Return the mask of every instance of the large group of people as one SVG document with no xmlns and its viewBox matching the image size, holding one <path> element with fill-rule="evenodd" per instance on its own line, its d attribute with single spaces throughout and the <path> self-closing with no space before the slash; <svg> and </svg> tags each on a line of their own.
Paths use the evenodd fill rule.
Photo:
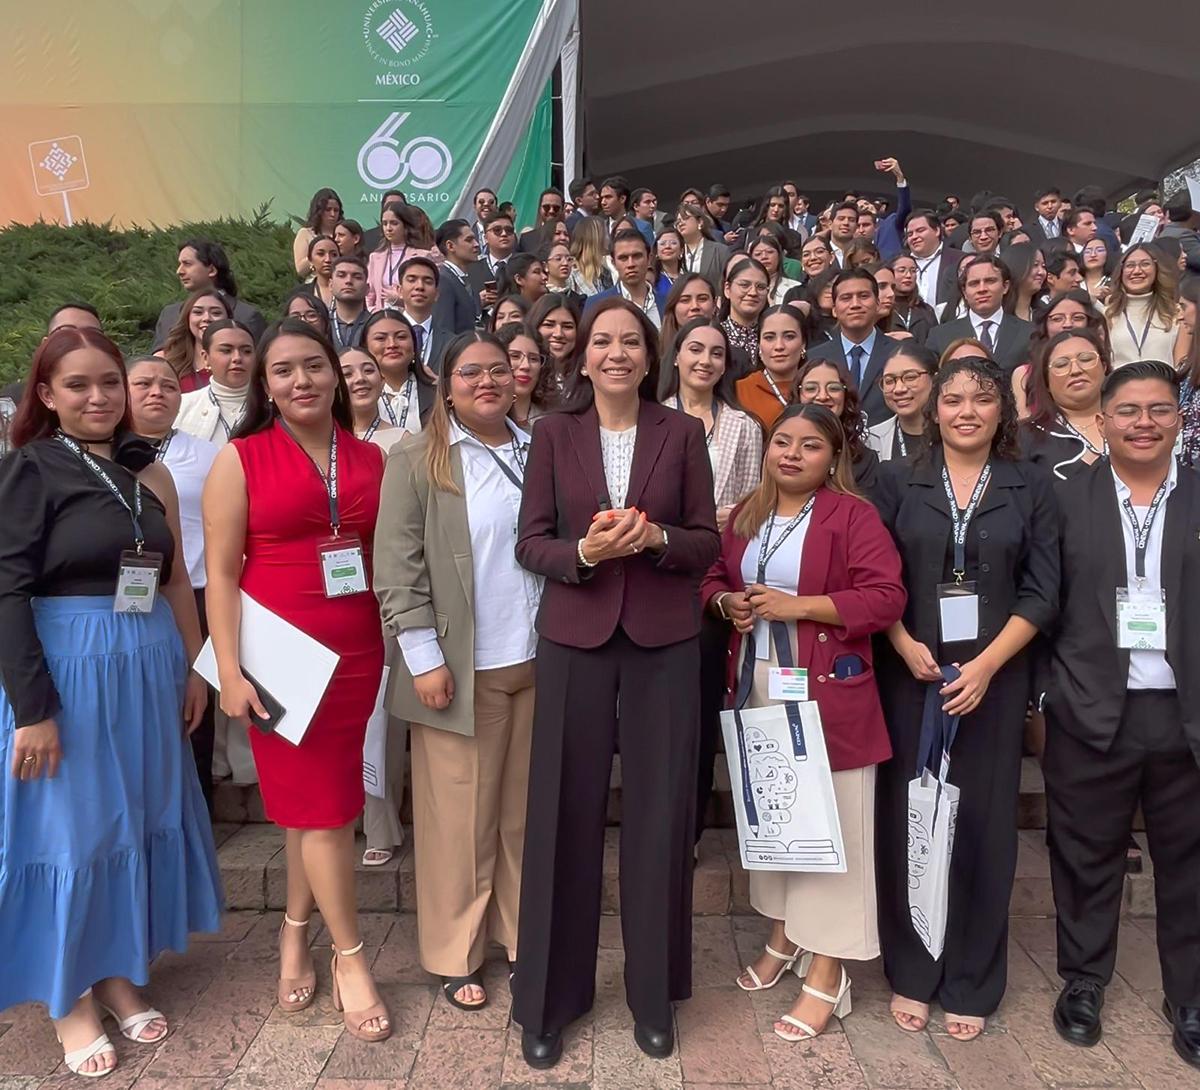
<svg viewBox="0 0 1200 1090">
<path fill-rule="evenodd" d="M 1200 625 L 1187 605 L 1200 583 L 1199 237 L 1187 195 L 1140 194 L 1135 214 L 1112 213 L 1096 190 L 1038 189 L 1026 205 L 990 192 L 916 208 L 899 162 L 880 159 L 889 194 L 844 193 L 821 211 L 790 181 L 733 216 L 726 186 L 684 190 L 669 215 L 655 193 L 616 176 L 543 191 L 532 228 L 490 188 L 474 195 L 473 216 L 434 224 L 398 190 L 383 195 L 376 228 L 348 219 L 334 190 L 318 189 L 292 250 L 298 286 L 265 317 L 244 299 L 218 241 L 182 239 L 176 272 L 186 298 L 163 309 L 150 355 L 123 355 L 86 299 L 58 307 L 0 426 L 0 817 L 0 1006 L 44 1002 L 72 1072 L 103 1077 L 117 1064 L 104 1018 L 135 1043 L 157 1044 L 172 1028 L 143 995 L 154 957 L 220 925 L 221 892 L 210 822 L 213 788 L 239 749 L 286 844 L 286 908 L 279 934 L 278 1008 L 299 1013 L 317 998 L 309 918 L 318 909 L 332 945 L 329 984 L 349 1035 L 369 1043 L 389 1038 L 394 1023 L 366 958 L 355 898 L 356 829 L 364 821 L 367 866 L 389 861 L 405 836 L 398 816 L 409 746 L 419 958 L 452 1005 L 471 1012 L 490 1002 L 482 971 L 490 944 L 504 948 L 526 1063 L 554 1067 L 566 1029 L 594 1003 L 606 815 L 614 754 L 621 753 L 620 906 L 627 996 L 639 1048 L 657 1058 L 673 1051 L 673 1006 L 692 994 L 692 875 L 710 802 L 723 708 L 775 706 L 778 667 L 803 666 L 824 738 L 846 862 L 842 873 L 751 871 L 750 903 L 770 924 L 766 947 L 735 980 L 746 991 L 769 990 L 790 970 L 805 983 L 773 1027 L 789 1043 L 815 1038 L 852 1011 L 852 964 L 882 955 L 897 1030 L 923 1032 L 937 1003 L 953 1039 L 974 1040 L 1004 998 L 1022 756 L 1043 761 L 1062 991 L 1047 1017 L 1070 1043 L 1097 1043 L 1138 810 L 1154 866 L 1164 1011 L 1180 1059 L 1200 1068 L 1200 705 L 1187 662 L 1200 663 Z M 948 780 L 959 792 L 942 951 L 936 958 L 910 907 L 909 784 L 924 762 L 934 721 L 955 723 Z M 247 667 L 248 603 L 322 645 L 337 661 L 314 713 L 288 732 L 288 693 L 268 691 Z M 387 720 L 383 792 L 364 795 L 363 740 L 373 716 Z M 208 639 L 217 688 L 190 669 Z"/>
</svg>

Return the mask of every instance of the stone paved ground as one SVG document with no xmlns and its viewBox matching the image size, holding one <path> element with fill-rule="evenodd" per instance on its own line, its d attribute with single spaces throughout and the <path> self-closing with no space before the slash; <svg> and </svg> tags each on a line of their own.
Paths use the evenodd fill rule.
<svg viewBox="0 0 1200 1090">
<path fill-rule="evenodd" d="M 173 1023 L 173 1035 L 157 1048 L 137 1047 L 115 1037 L 122 1066 L 99 1084 L 109 1090 L 426 1090 L 555 1087 L 565 1090 L 640 1090 L 651 1087 L 709 1090 L 900 1088 L 1039 1090 L 1044 1087 L 1098 1087 L 1184 1090 L 1200 1087 L 1200 1075 L 1177 1060 L 1158 1012 L 1162 993 L 1151 920 L 1127 919 L 1121 928 L 1118 976 L 1107 994 L 1105 1042 L 1092 1050 L 1062 1044 L 1052 1029 L 1050 1014 L 1055 992 L 1053 920 L 1028 916 L 1013 918 L 1008 996 L 983 1038 L 964 1045 L 945 1036 L 936 1010 L 930 1032 L 912 1036 L 896 1029 L 887 1015 L 888 994 L 878 962 L 852 966 L 854 1013 L 814 1043 L 788 1045 L 770 1034 L 772 1019 L 794 999 L 799 986 L 792 974 L 774 991 L 750 997 L 732 984 L 740 965 L 753 956 L 764 936 L 762 921 L 748 916 L 695 917 L 695 995 L 678 1009 L 678 1048 L 668 1061 L 651 1061 L 636 1049 L 623 1000 L 619 924 L 611 915 L 603 919 L 595 1012 L 569 1032 L 563 1062 L 551 1072 L 533 1072 L 522 1063 L 518 1031 L 509 1025 L 505 963 L 489 961 L 486 976 L 493 1003 L 484 1011 L 468 1015 L 449 1006 L 416 960 L 414 915 L 387 913 L 367 915 L 364 934 L 398 1031 L 389 1043 L 373 1046 L 348 1038 L 330 1004 L 328 960 L 318 961 L 319 999 L 307 1013 L 288 1016 L 274 1006 L 275 945 L 280 913 L 231 912 L 220 937 L 195 943 L 185 955 L 165 955 L 154 967 L 149 995 Z M 49 1023 L 39 1008 L 28 1006 L 0 1013 L 0 1090 L 27 1090 L 84 1085 L 66 1072 Z M 314 931 L 314 947 L 326 952 L 328 938 Z"/>
</svg>

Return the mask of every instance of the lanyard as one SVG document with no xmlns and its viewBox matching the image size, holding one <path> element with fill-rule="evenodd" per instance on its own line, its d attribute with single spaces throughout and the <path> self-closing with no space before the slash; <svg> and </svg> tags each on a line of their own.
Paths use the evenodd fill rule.
<svg viewBox="0 0 1200 1090">
<path fill-rule="evenodd" d="M 1069 433 L 1084 444 L 1086 450 L 1098 456 L 1103 456 L 1107 454 L 1107 442 L 1105 441 L 1104 450 L 1097 449 L 1090 439 L 1078 429 L 1063 415 L 1059 414 L 1059 423 L 1066 428 Z"/>
<path fill-rule="evenodd" d="M 773 546 L 771 544 L 772 529 L 776 515 L 774 511 L 763 527 L 758 559 L 756 583 L 765 584 L 767 566 L 774 555 L 794 530 L 798 528 L 811 512 L 815 503 L 815 492 L 809 499 L 799 513 L 790 520 Z"/>
<path fill-rule="evenodd" d="M 329 455 L 329 471 L 328 476 L 322 471 L 316 462 L 295 436 L 290 427 L 280 418 L 280 424 L 305 455 L 320 479 L 328 497 L 331 530 L 335 538 L 339 536 L 340 526 L 340 518 L 338 498 L 338 472 L 337 468 L 338 450 L 337 424 L 333 423 L 331 429 Z"/>
<path fill-rule="evenodd" d="M 498 456 L 495 451 L 490 445 L 483 441 L 472 431 L 464 426 L 459 421 L 459 426 L 484 449 L 504 475 L 519 491 L 523 491 L 523 477 L 525 470 L 525 460 L 516 434 L 511 435 L 511 447 L 514 460 L 517 464 L 520 475 L 511 468 L 508 463 Z"/>
<path fill-rule="evenodd" d="M 1136 334 L 1132 325 L 1129 320 L 1128 311 L 1123 314 L 1125 325 L 1139 355 L 1142 353 L 1149 334 L 1154 315 L 1154 309 L 1151 307 L 1140 338 Z"/>
<path fill-rule="evenodd" d="M 1146 579 L 1146 556 L 1150 534 L 1156 517 L 1167 491 L 1168 481 L 1164 480 L 1157 491 L 1148 509 L 1145 522 L 1139 525 L 1136 513 L 1129 497 L 1122 498 L 1122 505 L 1133 532 L 1135 557 L 1135 574 L 1140 588 Z"/>
<path fill-rule="evenodd" d="M 907 458 L 907 444 L 904 432 L 897 418 L 893 444 L 893 457 L 895 457 L 897 450 L 901 458 Z"/>
<path fill-rule="evenodd" d="M 940 257 L 942 252 L 942 248 L 940 245 L 938 250 L 926 260 L 923 264 L 914 257 L 914 260 L 917 265 L 919 278 L 924 278 L 929 270 Z"/>
<path fill-rule="evenodd" d="M 156 450 L 155 461 L 165 461 L 168 450 L 174 438 L 177 433 L 177 429 L 171 428 L 159 443 Z"/>
<path fill-rule="evenodd" d="M 779 402 L 786 408 L 789 403 L 782 393 L 770 372 L 764 368 L 763 375 L 772 392 Z"/>
<path fill-rule="evenodd" d="M 362 437 L 362 441 L 369 441 L 379 428 L 381 423 L 381 418 L 377 413 L 374 419 L 365 432 Z"/>
<path fill-rule="evenodd" d="M 688 271 L 697 271 L 698 266 L 702 255 L 703 247 L 703 239 L 700 244 L 694 249 L 685 249 L 686 267 Z"/>
<path fill-rule="evenodd" d="M 415 376 L 411 371 L 404 387 L 403 394 L 405 402 L 401 415 L 398 419 L 389 397 L 398 395 L 390 395 L 386 391 L 381 399 L 392 426 L 401 428 L 405 428 L 408 415 L 412 404 L 415 384 Z"/>
<path fill-rule="evenodd" d="M 390 246 L 385 257 L 385 266 L 383 282 L 386 285 L 391 286 L 395 284 L 395 279 L 400 267 L 404 262 L 407 251 L 407 244 L 401 250 L 398 258 L 394 266 L 391 261 L 391 248 Z"/>
<path fill-rule="evenodd" d="M 137 555 L 142 555 L 145 538 L 140 523 L 140 517 L 142 513 L 141 482 L 135 476 L 134 491 L 134 503 L 132 507 L 124 497 L 116 484 L 99 463 L 79 444 L 60 430 L 55 433 L 55 437 L 84 462 L 87 467 L 104 483 L 115 498 L 130 515 L 134 533 Z"/>
<path fill-rule="evenodd" d="M 337 347 L 342 348 L 349 346 L 349 341 L 343 339 L 343 329 L 351 333 L 358 322 L 363 316 L 363 311 L 352 322 L 345 322 L 341 320 L 335 306 L 331 308 L 330 313 L 333 337 Z"/>
<path fill-rule="evenodd" d="M 990 462 L 983 467 L 966 508 L 960 516 L 948 469 L 943 465 L 942 478 L 949 505 L 953 528 L 954 558 L 954 574 L 956 583 L 962 584 L 965 573 L 965 544 L 969 525 L 990 478 L 991 471 Z"/>
<path fill-rule="evenodd" d="M 220 405 L 211 386 L 206 387 L 209 399 L 211 403 L 218 413 L 218 419 L 225 433 L 227 440 L 232 438 L 232 430 L 229 425 L 225 420 L 222 413 Z"/>
<path fill-rule="evenodd" d="M 712 414 L 713 420 L 712 427 L 706 432 L 706 446 L 711 447 L 717 428 L 721 409 L 721 401 L 715 397 L 713 399 Z M 680 395 L 677 393 L 675 397 L 675 408 L 681 412 L 685 411 Z"/>
</svg>

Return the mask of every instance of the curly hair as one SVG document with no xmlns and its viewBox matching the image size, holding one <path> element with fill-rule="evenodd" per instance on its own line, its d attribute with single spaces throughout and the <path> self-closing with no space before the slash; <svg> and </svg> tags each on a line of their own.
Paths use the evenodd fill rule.
<svg viewBox="0 0 1200 1090">
<path fill-rule="evenodd" d="M 933 378 L 933 387 L 924 411 L 925 433 L 929 440 L 927 447 L 920 457 L 929 457 L 934 448 L 942 446 L 942 438 L 937 420 L 937 409 L 942 391 L 956 376 L 966 375 L 974 379 L 981 388 L 994 390 L 1000 402 L 1000 420 L 992 442 L 992 455 L 1015 462 L 1020 456 L 1017 439 L 1019 420 L 1012 385 L 999 365 L 984 355 L 958 358 L 942 364 Z"/>
</svg>

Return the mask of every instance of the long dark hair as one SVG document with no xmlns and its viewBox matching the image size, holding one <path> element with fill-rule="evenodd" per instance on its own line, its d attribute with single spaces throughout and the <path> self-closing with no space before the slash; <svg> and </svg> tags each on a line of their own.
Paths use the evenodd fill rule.
<svg viewBox="0 0 1200 1090">
<path fill-rule="evenodd" d="M 418 237 L 422 229 L 421 222 L 413 210 L 408 204 L 392 198 L 384 204 L 381 210 L 379 219 L 381 234 L 380 241 L 376 248 L 376 252 L 387 252 L 392 244 L 382 232 L 382 223 L 384 214 L 390 211 L 401 221 L 405 230 L 405 246 L 416 246 Z"/>
<path fill-rule="evenodd" d="M 586 356 L 587 345 L 596 322 L 602 315 L 620 309 L 632 316 L 642 331 L 648 363 L 647 373 L 639 386 L 638 393 L 642 400 L 655 401 L 658 385 L 659 352 L 657 330 L 639 307 L 620 296 L 609 296 L 586 310 L 577 338 L 575 359 L 571 368 L 571 374 L 562 405 L 564 411 L 575 413 L 584 412 L 594 404 L 594 391 L 591 380 L 581 372 Z"/>
<path fill-rule="evenodd" d="M 344 206 L 340 197 L 334 189 L 328 187 L 324 187 L 317 190 L 311 199 L 305 223 L 307 227 L 315 233 L 319 233 L 321 221 L 326 203 L 329 199 L 337 200 L 340 220 L 344 211 Z"/>
<path fill-rule="evenodd" d="M 168 361 L 179 379 L 197 370 L 194 339 L 190 329 L 190 311 L 201 299 L 210 297 L 219 300 L 225 309 L 227 318 L 233 318 L 233 309 L 220 289 L 214 286 L 191 292 L 182 305 L 175 323 L 168 333 L 160 354 Z"/>
<path fill-rule="evenodd" d="M 96 349 L 112 360 L 120 372 L 125 399 L 125 408 L 117 432 L 133 429 L 125 364 L 120 348 L 100 330 L 91 328 L 62 327 L 49 334 L 34 353 L 23 396 L 12 419 L 9 431 L 9 443 L 13 450 L 53 434 L 59 426 L 59 414 L 44 404 L 37 389 L 41 385 L 50 385 L 59 364 L 66 354 L 81 348 Z"/>
<path fill-rule="evenodd" d="M 273 403 L 268 400 L 266 384 L 266 361 L 272 346 L 279 337 L 288 335 L 301 337 L 320 347 L 337 379 L 332 407 L 332 416 L 335 423 L 353 434 L 353 417 L 349 394 L 337 354 L 330 342 L 324 338 L 310 325 L 301 319 L 289 317 L 271 324 L 266 330 L 258 343 L 247 391 L 245 408 L 242 419 L 235 428 L 231 438 L 244 438 L 267 429 L 273 425 L 279 414 Z"/>
<path fill-rule="evenodd" d="M 282 309 L 283 317 L 293 317 L 288 314 L 288 309 L 293 301 L 298 298 L 305 300 L 319 317 L 321 335 L 327 340 L 331 340 L 331 328 L 328 308 L 323 303 L 307 285 L 293 289 L 284 299 Z"/>
<path fill-rule="evenodd" d="M 429 386 L 435 385 L 425 371 L 416 354 L 416 338 L 413 325 L 399 309 L 388 307 L 370 313 L 363 326 L 360 341 L 362 348 L 375 359 L 369 348 L 368 335 L 372 328 L 384 320 L 398 321 L 407 328 L 414 348 L 413 358 L 409 362 L 409 370 L 418 384 Z M 382 375 L 382 362 L 376 359 L 375 362 Z"/>
<path fill-rule="evenodd" d="M 680 387 L 680 374 L 675 362 L 680 348 L 689 336 L 699 328 L 713 329 L 719 333 L 725 348 L 725 371 L 713 388 L 713 397 L 732 408 L 738 408 L 735 385 L 731 345 L 723 325 L 714 317 L 710 319 L 700 318 L 692 319 L 679 329 L 661 363 L 658 391 L 658 401 L 665 401 L 678 395 Z"/>
<path fill-rule="evenodd" d="M 865 437 L 867 430 L 866 416 L 862 413 L 860 398 L 846 365 L 834 359 L 814 359 L 804 361 L 797 374 L 794 398 L 799 402 L 801 385 L 808 374 L 819 367 L 826 366 L 835 370 L 839 380 L 845 388 L 843 410 L 838 418 L 844 432 L 846 444 L 853 461 L 857 461 L 866 451 Z"/>
<path fill-rule="evenodd" d="M 719 304 L 719 293 L 714 290 L 710 281 L 700 273 L 684 271 L 674 282 L 664 301 L 660 337 L 660 349 L 665 353 L 666 348 L 673 342 L 678 330 L 674 314 L 675 308 L 688 285 L 698 280 L 705 284 L 713 298 L 715 317 Z"/>
<path fill-rule="evenodd" d="M 1200 388 L 1200 330 L 1193 332 L 1190 350 L 1186 358 L 1181 364 L 1179 370 L 1181 380 L 1187 382 L 1193 390 Z M 1191 303 L 1200 319 L 1200 277 L 1188 276 L 1183 279 L 1180 286 L 1180 300 Z"/>
<path fill-rule="evenodd" d="M 549 409 L 556 402 L 556 391 L 554 362 L 550 357 L 545 340 L 537 330 L 528 323 L 508 323 L 495 331 L 495 338 L 507 351 L 518 337 L 527 337 L 532 341 L 542 357 L 542 364 L 537 381 L 531 394 L 531 405 L 544 411 Z"/>
<path fill-rule="evenodd" d="M 723 284 L 726 288 L 734 281 L 737 276 L 750 269 L 757 270 L 763 274 L 767 282 L 767 288 L 764 294 L 764 300 L 763 311 L 770 304 L 771 276 L 760 262 L 752 257 L 744 257 L 734 263 L 725 274 Z M 731 300 L 722 292 L 718 316 L 719 320 L 724 320 L 730 316 L 731 308 Z M 756 326 L 761 316 L 761 310 L 756 321 Z"/>
<path fill-rule="evenodd" d="M 1029 418 L 1035 424 L 1044 427 L 1053 422 L 1059 410 L 1052 396 L 1049 385 L 1049 364 L 1056 348 L 1070 338 L 1080 338 L 1091 344 L 1099 356 L 1104 376 L 1111 372 L 1111 356 L 1106 344 L 1096 332 L 1086 327 L 1077 329 L 1064 330 L 1047 341 L 1039 342 L 1031 358 L 1031 365 L 1026 383 L 1028 398 Z"/>
<path fill-rule="evenodd" d="M 980 386 L 994 390 L 1000 401 L 1001 413 L 996 433 L 992 441 L 992 454 L 1003 459 L 1016 461 L 1020 456 L 1017 440 L 1019 420 L 1011 382 L 1000 367 L 994 361 L 983 356 L 967 356 L 944 363 L 933 377 L 932 390 L 924 411 L 925 433 L 928 443 L 917 459 L 931 456 L 935 447 L 941 449 L 942 439 L 937 420 L 937 407 L 940 394 L 951 380 L 962 374 L 972 377 Z"/>
</svg>

